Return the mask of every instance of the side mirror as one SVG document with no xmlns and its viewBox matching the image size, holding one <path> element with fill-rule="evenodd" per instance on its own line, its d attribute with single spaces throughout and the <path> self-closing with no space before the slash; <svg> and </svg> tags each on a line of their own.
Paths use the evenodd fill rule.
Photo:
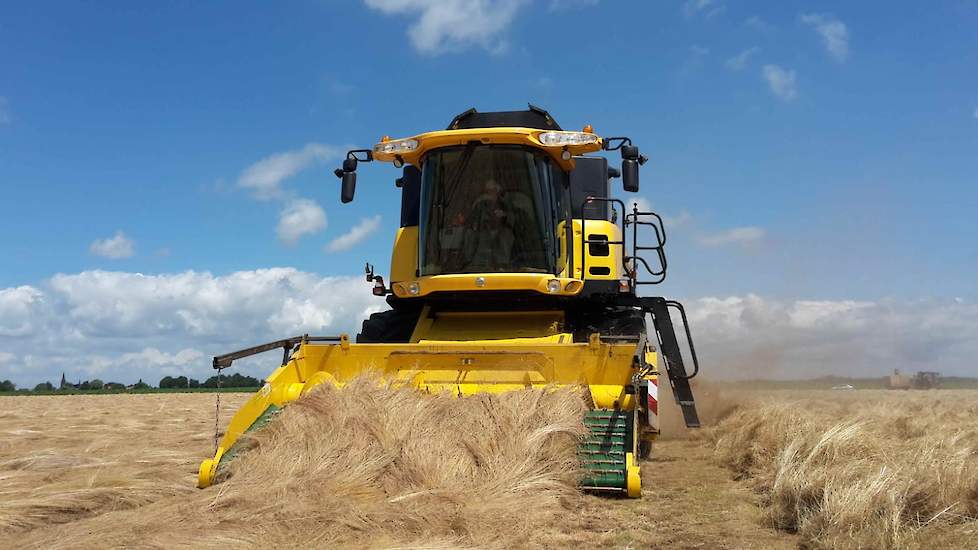
<svg viewBox="0 0 978 550">
<path fill-rule="evenodd" d="M 622 167 L 621 172 L 624 190 L 628 192 L 639 192 L 639 167 L 647 161 L 647 158 L 641 155 L 637 146 L 629 145 L 621 145 Z"/>
<path fill-rule="evenodd" d="M 621 167 L 622 182 L 625 191 L 630 192 L 639 192 L 639 163 L 637 160 L 629 159 L 623 159 Z"/>
<path fill-rule="evenodd" d="M 341 196 L 341 203 L 350 203 L 354 198 L 356 183 L 356 171 L 351 171 L 349 172 L 345 171 L 342 173 Z"/>
<path fill-rule="evenodd" d="M 368 149 L 356 149 L 348 151 L 341 168 L 336 169 L 333 173 L 341 180 L 341 203 L 348 203 L 352 201 L 354 197 L 356 184 L 356 173 L 358 162 L 369 162 L 373 160 L 372 151 Z"/>
<path fill-rule="evenodd" d="M 350 203 L 354 198 L 356 183 L 356 170 L 358 162 L 356 158 L 351 156 L 343 160 L 342 169 L 335 170 L 335 174 L 341 179 L 341 203 Z"/>
</svg>

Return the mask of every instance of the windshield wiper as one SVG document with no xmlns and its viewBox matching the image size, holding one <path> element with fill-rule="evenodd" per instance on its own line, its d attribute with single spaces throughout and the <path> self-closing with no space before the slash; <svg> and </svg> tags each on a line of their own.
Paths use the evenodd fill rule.
<svg viewBox="0 0 978 550">
<path fill-rule="evenodd" d="M 452 199 L 453 199 L 459 185 L 476 147 L 480 143 L 477 141 L 469 141 L 466 146 L 458 162 L 456 170 L 452 175 L 445 188 L 445 204 L 453 204 Z M 442 214 L 444 217 L 444 208 Z"/>
</svg>

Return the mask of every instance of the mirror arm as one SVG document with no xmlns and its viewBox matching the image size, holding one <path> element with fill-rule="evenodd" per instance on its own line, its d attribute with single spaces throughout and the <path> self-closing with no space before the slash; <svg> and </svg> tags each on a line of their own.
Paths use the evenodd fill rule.
<svg viewBox="0 0 978 550">
<path fill-rule="evenodd" d="M 355 172 L 359 162 L 369 162 L 374 161 L 371 149 L 355 149 L 347 152 L 341 168 L 334 170 L 334 175 L 339 178 L 342 179 L 345 173 Z"/>
<path fill-rule="evenodd" d="M 341 190 L 341 202 L 346 203 L 351 202 L 354 196 L 356 183 L 356 170 L 359 162 L 371 162 L 373 159 L 372 151 L 368 149 L 356 149 L 348 151 L 341 168 L 334 170 L 334 174 L 342 181 Z"/>
<path fill-rule="evenodd" d="M 348 151 L 346 157 L 348 159 L 355 159 L 360 162 L 370 162 L 374 160 L 371 149 L 355 149 Z"/>
<path fill-rule="evenodd" d="M 376 296 L 384 296 L 393 292 L 385 284 L 383 277 L 375 274 L 373 265 L 368 262 L 365 267 L 366 281 L 375 283 L 372 289 L 372 293 Z"/>
<path fill-rule="evenodd" d="M 608 137 L 603 139 L 602 149 L 606 151 L 613 151 L 621 149 L 621 147 L 626 145 L 631 146 L 633 141 L 628 137 L 622 136 L 616 137 Z"/>
</svg>

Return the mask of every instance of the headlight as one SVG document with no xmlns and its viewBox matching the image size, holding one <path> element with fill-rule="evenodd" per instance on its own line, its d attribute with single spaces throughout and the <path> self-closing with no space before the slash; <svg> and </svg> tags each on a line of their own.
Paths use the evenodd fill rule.
<svg viewBox="0 0 978 550">
<path fill-rule="evenodd" d="M 417 150 L 419 143 L 417 139 L 410 138 L 410 139 L 391 140 L 378 143 L 374 146 L 374 152 L 386 154 L 400 154 Z"/>
<path fill-rule="evenodd" d="M 555 146 L 578 145 L 597 143 L 599 139 L 597 135 L 591 133 L 577 132 L 552 131 L 550 132 L 544 132 L 538 135 L 538 139 L 544 146 Z"/>
<path fill-rule="evenodd" d="M 411 295 L 418 295 L 420 291 L 420 287 L 418 283 L 416 282 L 412 282 L 408 284 L 408 293 Z"/>
<path fill-rule="evenodd" d="M 560 281 L 555 279 L 548 280 L 547 288 L 550 293 L 558 293 L 561 289 L 561 285 Z"/>
</svg>

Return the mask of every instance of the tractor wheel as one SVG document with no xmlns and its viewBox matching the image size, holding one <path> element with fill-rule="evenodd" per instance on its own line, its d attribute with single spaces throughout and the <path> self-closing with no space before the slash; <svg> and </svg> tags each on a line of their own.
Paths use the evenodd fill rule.
<svg viewBox="0 0 978 550">
<path fill-rule="evenodd" d="M 574 334 L 575 342 L 586 342 L 590 334 L 597 332 L 602 335 L 619 336 L 638 336 L 646 333 L 645 316 L 640 312 L 630 308 L 603 308 L 577 314 L 574 319 Z"/>
<path fill-rule="evenodd" d="M 361 330 L 356 339 L 356 343 L 405 343 L 409 342 L 419 316 L 417 311 L 390 310 L 382 312 L 371 314 L 369 318 L 363 321 Z"/>
<path fill-rule="evenodd" d="M 639 456 L 640 460 L 650 460 L 652 453 L 653 442 L 648 440 L 640 440 L 639 445 Z"/>
</svg>

